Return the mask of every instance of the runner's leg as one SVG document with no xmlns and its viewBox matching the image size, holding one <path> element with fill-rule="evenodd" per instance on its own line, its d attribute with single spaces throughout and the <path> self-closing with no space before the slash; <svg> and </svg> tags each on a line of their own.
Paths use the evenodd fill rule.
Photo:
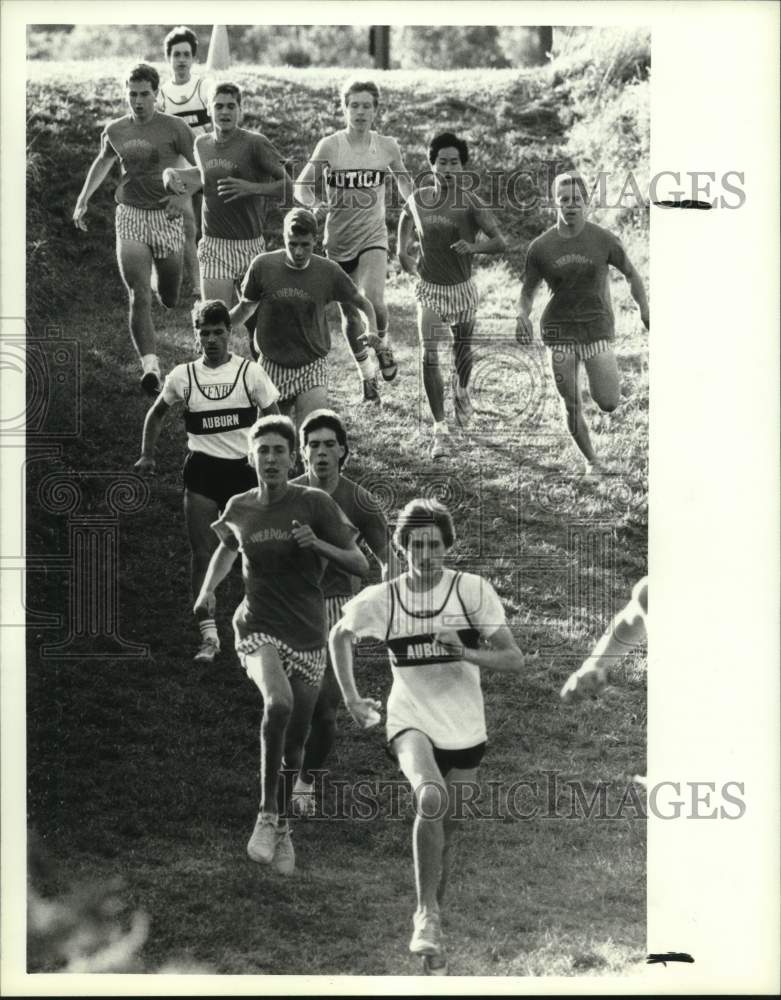
<svg viewBox="0 0 781 1000">
<path fill-rule="evenodd" d="M 294 671 L 289 679 L 293 697 L 293 706 L 285 734 L 282 768 L 277 796 L 278 812 L 279 817 L 288 817 L 289 809 L 294 783 L 302 764 L 304 748 L 319 690 L 319 685 L 310 683 Z"/>
<path fill-rule="evenodd" d="M 173 308 L 177 305 L 182 275 L 182 251 L 180 250 L 165 257 L 154 259 L 154 266 L 157 277 L 157 289 L 158 297 L 162 305 L 167 308 Z"/>
<path fill-rule="evenodd" d="M 183 264 L 184 276 L 194 292 L 200 288 L 200 274 L 196 248 L 197 227 L 193 199 L 187 199 L 182 211 L 185 241 L 183 252 Z"/>
<path fill-rule="evenodd" d="M 612 350 L 606 350 L 584 362 L 589 382 L 591 396 L 603 412 L 613 412 L 620 403 L 620 379 L 617 358 Z"/>
<path fill-rule="evenodd" d="M 312 718 L 310 731 L 306 742 L 301 774 L 301 780 L 307 784 L 314 783 L 314 776 L 311 772 L 321 770 L 334 745 L 337 728 L 336 722 L 338 709 L 341 702 L 341 693 L 330 661 L 322 682 Z"/>
<path fill-rule="evenodd" d="M 145 243 L 131 240 L 117 240 L 117 257 L 121 277 L 127 289 L 129 300 L 129 325 L 131 337 L 139 356 L 156 353 L 155 336 L 151 312 L 151 302 L 152 294 L 151 285 L 152 251 Z"/>
<path fill-rule="evenodd" d="M 591 442 L 586 421 L 583 416 L 582 405 L 578 382 L 579 360 L 574 352 L 551 348 L 551 361 L 555 384 L 564 404 L 568 428 L 576 444 L 588 463 L 592 464 L 597 461 Z"/>
<path fill-rule="evenodd" d="M 294 697 L 293 690 L 283 668 L 277 649 L 271 643 L 263 645 L 257 652 L 246 656 L 247 674 L 259 689 L 263 699 L 263 715 L 260 728 L 260 812 L 278 816 L 278 795 L 280 788 L 280 775 L 286 739 L 286 731 L 294 709 Z"/>
<path fill-rule="evenodd" d="M 454 841 L 457 833 L 462 829 L 461 824 L 466 817 L 463 802 L 471 800 L 477 774 L 477 768 L 465 769 L 452 768 L 444 778 L 448 789 L 448 812 L 444 819 L 444 838 L 441 873 L 437 891 L 437 899 L 440 907 L 442 904 L 453 866 Z"/>
<path fill-rule="evenodd" d="M 446 339 L 450 339 L 450 330 L 438 314 L 425 305 L 418 303 L 418 325 L 422 356 L 423 376 L 424 387 L 434 421 L 439 424 L 445 420 L 444 403 L 444 386 L 439 361 L 439 345 Z"/>
</svg>

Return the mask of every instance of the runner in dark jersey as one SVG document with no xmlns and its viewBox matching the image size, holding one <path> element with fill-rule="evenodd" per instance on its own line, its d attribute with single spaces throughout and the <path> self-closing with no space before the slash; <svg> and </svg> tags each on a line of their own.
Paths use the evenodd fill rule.
<svg viewBox="0 0 781 1000">
<path fill-rule="evenodd" d="M 188 456 L 183 469 L 185 518 L 191 550 L 191 582 L 193 598 L 197 597 L 217 541 L 211 526 L 232 495 L 245 492 L 258 484 L 255 472 L 247 460 L 249 429 L 261 413 L 277 412 L 278 392 L 260 366 L 229 352 L 230 320 L 225 304 L 215 300 L 197 303 L 192 314 L 194 331 L 203 353 L 197 361 L 176 366 L 166 378 L 162 392 L 148 412 L 144 426 L 141 457 L 134 466 L 144 475 L 156 471 L 154 453 L 166 414 L 177 403 L 184 403 L 184 421 L 188 436 Z M 198 616 L 201 644 L 195 656 L 196 662 L 211 663 L 221 648 L 214 616 L 203 613 Z"/>
<path fill-rule="evenodd" d="M 368 492 L 341 472 L 349 452 L 347 433 L 341 418 L 332 410 L 321 409 L 310 413 L 302 424 L 299 432 L 300 450 L 305 459 L 307 474 L 293 480 L 296 484 L 322 489 L 334 499 L 357 530 L 358 541 L 365 543 L 377 559 L 384 574 L 388 557 L 388 525 L 376 499 Z M 306 745 L 303 764 L 293 792 L 293 809 L 302 815 L 313 815 L 315 810 L 315 773 L 322 769 L 335 741 L 337 711 L 341 698 L 332 667 L 327 666 Z M 340 618 L 344 604 L 361 589 L 361 580 L 336 565 L 328 563 L 321 585 L 325 596 L 327 626 L 329 630 Z"/>
<path fill-rule="evenodd" d="M 153 271 L 161 304 L 169 308 L 176 305 L 181 282 L 184 233 L 182 218 L 183 196 L 166 196 L 161 177 L 162 170 L 175 164 L 180 156 L 193 163 L 193 134 L 180 119 L 155 111 L 159 81 L 157 70 L 145 64 L 138 64 L 129 74 L 126 84 L 126 94 L 131 113 L 108 123 L 101 136 L 101 149 L 89 170 L 73 214 L 74 224 L 80 229 L 87 230 L 85 219 L 89 201 L 119 159 L 122 175 L 115 192 L 116 208 L 116 250 L 120 274 L 128 292 L 130 334 L 142 364 L 141 389 L 153 396 L 160 392 L 161 381 L 151 309 Z"/>
<path fill-rule="evenodd" d="M 379 108 L 380 90 L 373 81 L 350 79 L 342 87 L 341 98 L 347 127 L 322 138 L 295 183 L 294 196 L 303 205 L 313 209 L 318 217 L 325 215 L 324 247 L 329 258 L 338 262 L 352 278 L 359 289 L 371 302 L 376 313 L 379 339 L 371 341 L 383 379 L 391 382 L 398 372 L 388 336 L 388 317 L 384 296 L 388 262 L 388 237 L 385 213 L 386 181 L 392 176 L 403 198 L 411 196 L 412 186 L 397 139 L 371 130 Z M 379 403 L 376 362 L 370 357 L 362 333 L 360 315 L 350 305 L 341 305 L 343 330 L 362 376 L 364 401 Z"/>
<path fill-rule="evenodd" d="M 261 730 L 261 789 L 259 814 L 246 850 L 253 861 L 273 864 L 281 874 L 293 873 L 294 853 L 287 823 L 288 808 L 294 779 L 302 763 L 303 747 L 325 667 L 325 611 L 321 582 L 326 560 L 337 563 L 352 574 L 363 575 L 369 566 L 353 540 L 354 529 L 335 502 L 322 491 L 288 483 L 296 444 L 295 427 L 286 417 L 263 417 L 250 431 L 252 461 L 258 475 L 259 488 L 231 498 L 220 518 L 212 525 L 221 540 L 208 569 L 195 608 L 213 614 L 216 588 L 229 572 L 240 550 L 246 594 L 234 617 L 237 653 L 249 677 L 258 686 L 264 703 Z"/>
<path fill-rule="evenodd" d="M 418 307 L 418 323 L 423 359 L 424 386 L 434 421 L 433 459 L 449 454 L 449 429 L 445 417 L 443 380 L 439 365 L 439 344 L 452 333 L 454 368 L 451 380 L 456 421 L 462 429 L 469 424 L 473 411 L 468 389 L 473 360 L 472 341 L 479 294 L 471 276 L 473 254 L 499 254 L 507 248 L 492 213 L 476 194 L 463 188 L 459 182 L 468 159 L 467 142 L 448 132 L 436 136 L 429 145 L 428 156 L 434 179 L 433 186 L 419 189 L 408 199 L 399 221 L 398 244 L 399 259 L 403 269 L 419 279 L 415 291 Z M 420 258 L 417 264 L 408 251 L 415 234 L 420 244 Z M 481 231 L 488 239 L 478 241 L 476 237 Z"/>
<path fill-rule="evenodd" d="M 486 746 L 486 724 L 480 680 L 480 668 L 518 674 L 525 661 L 506 623 L 504 610 L 490 582 L 474 574 L 453 572 L 443 562 L 456 537 L 448 509 L 436 501 L 412 500 L 399 515 L 394 536 L 396 547 L 406 555 L 408 571 L 401 577 L 366 588 L 344 606 L 342 618 L 331 631 L 329 646 L 334 669 L 348 710 L 358 725 L 365 728 L 376 722 L 376 701 L 361 698 L 354 682 L 352 644 L 356 638 L 373 637 L 387 644 L 394 679 L 387 705 L 386 733 L 390 749 L 414 791 L 416 808 L 413 838 L 417 905 L 410 951 L 442 961 L 440 910 L 450 866 L 453 835 L 465 810 L 457 805 L 473 797 L 476 774 Z"/>
<path fill-rule="evenodd" d="M 191 29 L 183 25 L 173 28 L 166 36 L 164 42 L 164 53 L 171 72 L 170 80 L 160 85 L 158 103 L 159 110 L 182 119 L 191 129 L 196 137 L 208 131 L 211 126 L 208 104 L 209 81 L 203 76 L 193 76 L 192 71 L 198 49 L 198 38 Z M 196 244 L 198 227 L 197 218 L 200 213 L 201 196 L 197 193 L 185 203 L 183 218 L 185 235 L 184 258 L 184 278 L 195 292 L 201 290 Z M 218 295 L 206 295 L 207 298 L 222 298 Z M 183 160 L 178 166 L 187 166 Z"/>
<path fill-rule="evenodd" d="M 230 306 L 237 297 L 237 285 L 244 277 L 253 259 L 265 250 L 263 227 L 269 198 L 284 198 L 289 177 L 277 151 L 264 135 L 240 127 L 242 112 L 242 92 L 236 84 L 222 80 L 212 91 L 209 105 L 214 122 L 214 133 L 197 137 L 194 151 L 198 169 L 166 171 L 165 185 L 176 194 L 202 187 L 204 195 L 202 225 L 203 235 L 198 247 L 203 296 L 207 298 L 219 298 Z M 250 323 L 250 344 L 253 345 L 254 323 Z"/>
<path fill-rule="evenodd" d="M 556 176 L 552 190 L 558 213 L 557 224 L 533 241 L 528 249 L 516 335 L 520 343 L 532 343 L 533 331 L 530 316 L 536 291 L 543 278 L 552 293 L 541 317 L 542 340 L 550 350 L 555 384 L 565 406 L 569 431 L 586 461 L 586 472 L 597 474 L 604 471 L 593 448 L 583 410 L 579 382 L 580 363 L 585 365 L 591 396 L 603 412 L 613 412 L 620 402 L 619 370 L 613 347 L 615 332 L 608 282 L 608 266 L 615 266 L 629 281 L 631 293 L 638 305 L 642 322 L 649 329 L 649 308 L 643 283 L 617 237 L 585 219 L 585 185 L 578 174 L 569 173 Z"/>
<path fill-rule="evenodd" d="M 371 303 L 359 291 L 337 263 L 313 254 L 317 232 L 317 224 L 313 214 L 302 208 L 294 208 L 284 218 L 285 249 L 259 255 L 254 260 L 242 284 L 241 300 L 230 313 L 234 322 L 243 322 L 257 311 L 256 344 L 263 365 L 280 392 L 280 408 L 294 412 L 298 427 L 309 412 L 327 406 L 327 356 L 332 344 L 325 309 L 330 301 L 352 304 L 366 316 L 370 333 L 376 334 L 376 321 Z"/>
</svg>

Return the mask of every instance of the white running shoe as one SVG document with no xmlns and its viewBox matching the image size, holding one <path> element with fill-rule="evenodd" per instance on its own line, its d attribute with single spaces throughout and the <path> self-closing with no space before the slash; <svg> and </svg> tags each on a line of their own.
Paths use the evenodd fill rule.
<svg viewBox="0 0 781 1000">
<path fill-rule="evenodd" d="M 308 784 L 302 780 L 299 774 L 294 786 L 291 798 L 291 804 L 293 811 L 297 816 L 304 817 L 311 817 L 315 815 L 316 807 L 314 787 L 314 783 Z"/>
<path fill-rule="evenodd" d="M 274 858 L 277 844 L 277 826 L 274 818 L 259 812 L 256 820 L 255 827 L 247 845 L 247 852 L 250 858 L 257 863 L 270 864 Z"/>
<path fill-rule="evenodd" d="M 281 875 L 292 875 L 295 869 L 295 853 L 289 828 L 286 824 L 285 827 L 276 829 L 276 841 L 273 862 L 274 869 Z"/>
<path fill-rule="evenodd" d="M 437 955 L 442 951 L 440 917 L 438 913 L 427 911 L 416 911 L 413 918 L 414 931 L 409 946 L 410 953 L 418 954 Z"/>
<path fill-rule="evenodd" d="M 205 637 L 194 657 L 194 661 L 200 663 L 212 663 L 220 651 L 220 645 L 219 640 L 211 637 Z"/>
<path fill-rule="evenodd" d="M 431 449 L 431 459 L 435 460 L 448 457 L 451 451 L 450 444 L 450 435 L 440 432 L 435 431 L 434 438 Z"/>
<path fill-rule="evenodd" d="M 468 388 L 461 387 L 458 374 L 454 372 L 452 378 L 454 409 L 455 418 L 458 425 L 462 430 L 468 427 L 471 422 L 474 412 Z"/>
</svg>

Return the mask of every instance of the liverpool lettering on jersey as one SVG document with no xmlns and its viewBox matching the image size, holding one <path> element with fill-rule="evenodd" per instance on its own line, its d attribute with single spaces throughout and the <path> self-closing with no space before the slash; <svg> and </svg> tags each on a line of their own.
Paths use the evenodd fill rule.
<svg viewBox="0 0 781 1000">
<path fill-rule="evenodd" d="M 580 254 L 574 253 L 570 253 L 557 258 L 554 262 L 554 267 L 563 267 L 569 264 L 592 264 L 593 262 L 590 258 Z"/>
<path fill-rule="evenodd" d="M 204 162 L 203 166 L 205 170 L 222 169 L 232 172 L 238 170 L 237 164 L 231 160 L 220 158 L 213 158 Z"/>
<path fill-rule="evenodd" d="M 333 169 L 328 172 L 327 181 L 328 185 L 332 187 L 354 189 L 360 189 L 378 187 L 384 183 L 386 171 L 378 169 Z"/>
</svg>

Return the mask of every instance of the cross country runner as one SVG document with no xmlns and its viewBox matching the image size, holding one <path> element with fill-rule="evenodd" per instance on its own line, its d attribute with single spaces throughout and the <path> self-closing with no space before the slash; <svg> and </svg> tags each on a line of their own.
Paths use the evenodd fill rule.
<svg viewBox="0 0 781 1000">
<path fill-rule="evenodd" d="M 161 304 L 168 308 L 176 306 L 181 279 L 184 232 L 181 214 L 184 198 L 165 194 L 160 170 L 176 163 L 180 155 L 193 164 L 193 134 L 184 121 L 155 110 L 160 77 L 154 67 L 141 63 L 131 70 L 125 85 L 130 114 L 109 122 L 102 132 L 100 152 L 90 167 L 73 214 L 74 223 L 78 229 L 87 230 L 85 218 L 90 198 L 107 177 L 116 161 L 120 161 L 121 177 L 115 192 L 116 207 L 116 251 L 120 274 L 128 292 L 130 333 L 142 363 L 141 388 L 150 395 L 157 395 L 161 385 L 151 308 L 153 271 Z"/>
<path fill-rule="evenodd" d="M 375 498 L 359 485 L 341 473 L 349 453 L 347 432 L 341 419 L 333 410 L 321 409 L 309 414 L 302 424 L 299 433 L 300 452 L 305 458 L 306 474 L 292 481 L 297 484 L 321 489 L 334 499 L 358 532 L 358 540 L 365 543 L 378 561 L 384 576 L 388 557 L 388 526 Z M 306 745 L 302 768 L 293 791 L 293 809 L 303 815 L 313 815 L 315 811 L 314 773 L 322 769 L 335 741 L 337 709 L 342 698 L 330 664 L 326 669 Z M 344 604 L 361 589 L 361 580 L 333 564 L 328 563 L 322 582 L 326 605 L 326 617 L 328 630 L 340 619 Z"/>
<path fill-rule="evenodd" d="M 287 819 L 293 781 L 301 766 L 303 748 L 325 667 L 325 609 L 321 584 L 325 559 L 360 577 L 368 571 L 367 561 L 354 542 L 354 530 L 332 498 L 322 491 L 288 482 L 296 447 L 295 427 L 287 417 L 271 416 L 260 419 L 249 432 L 252 459 L 260 487 L 231 498 L 219 519 L 212 526 L 221 540 L 208 568 L 194 611 L 214 614 L 216 588 L 229 572 L 240 550 L 242 554 L 245 597 L 234 615 L 237 653 L 250 679 L 257 685 L 264 703 L 260 735 L 261 762 L 260 773 L 261 791 L 259 813 L 246 851 L 254 862 L 273 865 L 280 874 L 291 874 L 296 862 Z"/>
<path fill-rule="evenodd" d="M 229 352 L 230 320 L 227 308 L 222 301 L 197 302 L 192 314 L 194 332 L 202 353 L 195 362 L 177 365 L 167 376 L 161 393 L 148 412 L 144 425 L 141 457 L 134 466 L 145 475 L 156 471 L 154 453 L 164 420 L 170 408 L 177 403 L 184 402 L 184 421 L 188 436 L 188 455 L 183 468 L 185 518 L 191 550 L 191 581 L 193 600 L 197 595 L 218 540 L 210 527 L 232 495 L 257 487 L 256 472 L 247 459 L 249 429 L 261 413 L 277 412 L 278 392 L 260 366 Z M 211 663 L 221 648 L 214 615 L 201 612 L 197 616 L 202 642 L 194 658 L 197 662 Z"/>
<path fill-rule="evenodd" d="M 552 366 L 556 387 L 565 405 L 569 431 L 586 461 L 586 474 L 605 472 L 593 449 L 583 412 L 579 383 L 580 363 L 584 363 L 592 397 L 603 412 L 613 412 L 620 402 L 619 369 L 613 349 L 614 321 L 608 284 L 608 267 L 613 265 L 627 278 L 644 326 L 649 329 L 649 308 L 643 283 L 617 237 L 585 219 L 586 190 L 582 178 L 576 173 L 562 173 L 554 179 L 553 194 L 557 210 L 556 224 L 532 242 L 528 249 L 516 335 L 519 343 L 532 343 L 533 333 L 530 317 L 536 290 L 544 278 L 552 294 L 541 317 L 542 340 L 551 351 Z"/>
<path fill-rule="evenodd" d="M 443 380 L 439 365 L 439 345 L 448 326 L 452 332 L 454 365 L 452 377 L 455 416 L 460 428 L 468 427 L 473 411 L 468 388 L 473 362 L 472 340 L 479 294 L 471 276 L 473 254 L 500 254 L 507 248 L 492 213 L 476 194 L 460 183 L 469 154 L 467 142 L 448 131 L 434 137 L 427 151 L 435 184 L 417 190 L 407 202 L 399 220 L 398 243 L 399 260 L 404 271 L 419 279 L 415 289 L 423 365 L 423 383 L 434 421 L 434 439 L 430 456 L 435 460 L 449 454 L 449 428 L 445 418 Z M 417 264 L 408 251 L 415 233 L 420 244 L 420 259 Z M 482 232 L 488 239 L 477 241 L 477 232 Z"/>
<path fill-rule="evenodd" d="M 257 311 L 256 346 L 261 362 L 280 392 L 280 406 L 283 411 L 293 411 L 298 427 L 309 412 L 327 406 L 327 356 L 332 344 L 324 307 L 331 301 L 352 305 L 367 317 L 370 333 L 376 333 L 376 321 L 371 302 L 359 292 L 347 274 L 334 262 L 313 254 L 317 233 L 317 223 L 312 213 L 298 206 L 288 212 L 283 223 L 284 249 L 258 255 L 252 262 L 242 285 L 240 302 L 231 310 L 232 322 L 244 322 Z"/>
<path fill-rule="evenodd" d="M 416 805 L 413 846 L 417 899 L 410 950 L 417 955 L 436 956 L 439 968 L 443 962 L 440 911 L 451 860 L 452 839 L 459 822 L 459 784 L 473 783 L 486 746 L 486 729 L 479 668 L 512 673 L 520 672 L 525 661 L 505 621 L 505 613 L 492 585 L 482 577 L 445 568 L 444 560 L 456 537 L 448 508 L 436 501 L 415 499 L 400 512 L 394 536 L 396 547 L 406 555 L 407 572 L 398 578 L 368 587 L 345 605 L 343 615 L 330 634 L 331 659 L 347 707 L 356 723 L 364 728 L 371 724 L 375 701 L 361 698 L 353 679 L 353 640 L 370 636 L 387 644 L 394 679 L 387 705 L 386 733 L 390 750 L 413 789 Z"/>
<path fill-rule="evenodd" d="M 388 317 L 384 296 L 388 257 L 388 238 L 385 214 L 385 182 L 389 174 L 394 177 L 402 198 L 406 200 L 412 194 L 412 186 L 397 140 L 371 130 L 379 105 L 379 89 L 373 81 L 351 80 L 343 88 L 341 96 L 347 127 L 320 140 L 294 187 L 294 198 L 306 206 L 315 208 L 318 215 L 325 209 L 324 247 L 329 258 L 336 261 L 352 277 L 360 291 L 372 302 L 377 318 L 379 342 L 372 340 L 383 379 L 391 382 L 398 372 L 388 337 Z M 340 305 L 344 332 L 363 379 L 363 399 L 370 402 L 379 402 L 376 362 L 370 358 L 362 334 L 360 318 L 352 307 Z"/>
<path fill-rule="evenodd" d="M 207 132 L 211 123 L 208 105 L 208 80 L 203 76 L 193 76 L 192 71 L 198 48 L 198 38 L 191 29 L 183 25 L 173 28 L 164 39 L 164 51 L 171 73 L 171 79 L 159 86 L 158 110 L 183 119 L 196 137 Z M 184 258 L 184 276 L 194 290 L 200 290 L 200 279 L 196 249 L 197 215 L 200 211 L 200 197 L 196 194 L 184 204 L 183 219 L 185 235 Z M 220 298 L 220 295 L 206 295 L 207 298 Z M 186 162 L 180 161 L 179 166 L 184 167 Z"/>
<path fill-rule="evenodd" d="M 266 197 L 285 198 L 286 183 L 292 183 L 276 150 L 264 135 L 240 127 L 242 112 L 242 92 L 235 83 L 224 81 L 215 85 L 208 101 L 214 124 L 214 133 L 196 137 L 194 149 L 197 168 L 165 171 L 164 179 L 167 189 L 181 194 L 202 187 L 204 192 L 202 235 L 198 248 L 203 297 L 220 299 L 230 306 L 237 297 L 237 285 L 244 277 L 254 258 L 265 250 L 263 231 Z M 254 353 L 253 337 L 255 326 L 250 323 L 250 346 Z"/>
</svg>

